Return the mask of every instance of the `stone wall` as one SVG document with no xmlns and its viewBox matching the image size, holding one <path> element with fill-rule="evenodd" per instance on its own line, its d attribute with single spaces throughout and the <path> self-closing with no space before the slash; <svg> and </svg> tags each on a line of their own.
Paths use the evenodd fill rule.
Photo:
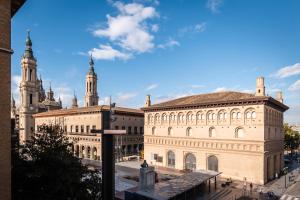
<svg viewBox="0 0 300 200">
<path fill-rule="evenodd" d="M 10 106 L 10 102 L 11 94 L 10 96 L 11 74 L 11 48 L 10 44 L 11 38 L 11 1 L 9 0 L 0 0 L 0 89 L 1 93 L 0 98 L 0 153 L 0 196 L 1 200 L 7 200 L 11 199 L 11 169 L 10 165 L 11 161 L 11 155 L 10 151 L 11 145 L 11 135 Z"/>
</svg>

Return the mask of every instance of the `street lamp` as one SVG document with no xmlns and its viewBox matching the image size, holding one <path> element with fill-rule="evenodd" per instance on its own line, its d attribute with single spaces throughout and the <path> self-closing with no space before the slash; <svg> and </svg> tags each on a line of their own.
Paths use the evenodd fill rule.
<svg viewBox="0 0 300 200">
<path fill-rule="evenodd" d="M 284 167 L 283 169 L 285 176 L 285 188 L 287 188 L 286 177 L 286 176 L 288 172 L 288 167 Z"/>
</svg>

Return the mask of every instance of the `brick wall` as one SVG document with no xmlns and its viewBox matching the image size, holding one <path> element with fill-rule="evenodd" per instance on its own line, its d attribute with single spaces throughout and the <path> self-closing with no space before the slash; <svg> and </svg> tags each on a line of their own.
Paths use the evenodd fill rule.
<svg viewBox="0 0 300 200">
<path fill-rule="evenodd" d="M 11 94 L 10 96 L 11 80 L 11 60 L 10 45 L 11 37 L 10 39 L 11 29 L 11 0 L 0 0 L 0 200 L 10 200 L 11 198 L 11 155 L 10 151 L 11 147 L 11 141 L 10 108 L 10 102 Z"/>
</svg>

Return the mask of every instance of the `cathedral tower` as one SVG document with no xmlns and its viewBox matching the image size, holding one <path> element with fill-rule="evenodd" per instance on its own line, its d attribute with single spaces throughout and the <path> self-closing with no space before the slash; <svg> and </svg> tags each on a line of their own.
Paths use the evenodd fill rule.
<svg viewBox="0 0 300 200">
<path fill-rule="evenodd" d="M 37 73 L 37 62 L 33 54 L 32 48 L 32 44 L 29 30 L 27 34 L 26 44 L 26 48 L 21 60 L 21 72 L 22 76 L 20 84 L 20 96 L 21 100 L 20 105 L 20 128 L 23 130 L 20 130 L 20 143 L 23 144 L 27 140 L 29 140 L 34 130 L 34 120 L 32 115 L 38 112 L 39 84 L 38 84 L 36 75 Z"/>
<path fill-rule="evenodd" d="M 90 58 L 89 65 L 90 65 L 89 70 L 86 76 L 86 88 L 85 93 L 84 106 L 86 106 L 86 107 L 98 105 L 98 100 L 99 98 L 97 92 L 97 75 L 94 70 L 94 62 L 92 56 L 92 54 Z"/>
</svg>

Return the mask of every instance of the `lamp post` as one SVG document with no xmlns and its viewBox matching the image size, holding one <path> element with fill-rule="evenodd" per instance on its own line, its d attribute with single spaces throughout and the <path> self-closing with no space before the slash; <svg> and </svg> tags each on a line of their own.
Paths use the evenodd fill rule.
<svg viewBox="0 0 300 200">
<path fill-rule="evenodd" d="M 285 188 L 287 188 L 286 176 L 288 171 L 288 167 L 284 167 L 283 169 L 285 176 Z"/>
<path fill-rule="evenodd" d="M 102 161 L 102 196 L 104 200 L 114 200 L 115 194 L 115 154 L 114 135 L 121 135 L 126 134 L 126 130 L 112 130 L 112 122 L 113 122 L 117 119 L 115 115 L 115 103 L 111 103 L 110 99 L 109 111 L 102 111 L 102 129 L 100 130 L 94 130 L 96 129 L 91 130 L 91 133 L 101 133 L 101 139 Z"/>
</svg>

